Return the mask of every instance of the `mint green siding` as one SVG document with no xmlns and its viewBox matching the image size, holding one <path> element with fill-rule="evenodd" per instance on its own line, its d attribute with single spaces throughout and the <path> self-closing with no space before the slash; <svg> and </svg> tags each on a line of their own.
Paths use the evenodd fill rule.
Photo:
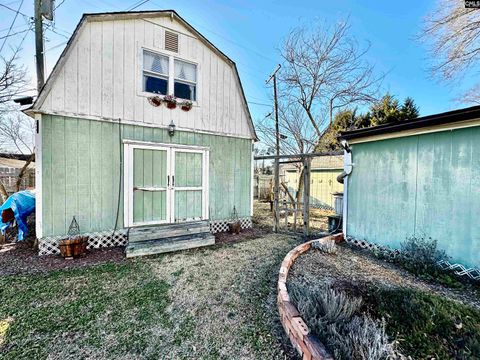
<svg viewBox="0 0 480 360">
<path fill-rule="evenodd" d="M 425 236 L 438 240 L 439 247 L 447 251 L 453 261 L 472 266 L 480 266 L 480 223 L 477 219 L 480 209 L 480 127 L 468 128 L 352 145 L 353 172 L 348 179 L 348 201 L 347 234 L 365 240 L 398 248 L 402 241 L 411 236 Z"/>
<path fill-rule="evenodd" d="M 136 149 L 133 152 L 134 162 L 134 172 L 133 176 L 134 180 L 134 187 L 166 188 L 167 184 L 167 152 L 164 150 Z M 160 191 L 150 191 L 136 190 L 133 194 L 133 220 L 135 223 L 142 222 L 148 222 L 166 220 L 166 190 Z"/>
<path fill-rule="evenodd" d="M 179 151 L 175 151 L 175 187 L 174 202 L 175 204 L 174 209 L 175 213 L 174 220 L 182 221 L 185 219 L 201 219 L 202 215 L 202 190 L 195 190 L 193 189 L 185 190 L 180 189 L 183 187 L 203 187 L 203 181 L 202 177 L 203 173 L 202 163 L 203 155 L 199 153 L 192 153 Z"/>
<path fill-rule="evenodd" d="M 117 202 L 121 201 L 117 227 L 123 227 L 123 166 L 120 166 L 120 154 L 123 154 L 123 144 L 120 140 L 119 124 L 115 123 L 57 116 L 44 115 L 41 122 L 42 140 L 42 198 L 43 212 L 42 216 L 43 236 L 61 235 L 66 233 L 72 217 L 76 216 L 82 232 L 99 231 L 113 229 L 117 210 Z M 126 139 L 154 142 L 205 146 L 210 148 L 209 161 L 209 219 L 214 220 L 229 219 L 235 206 L 241 217 L 250 216 L 251 166 L 252 142 L 247 139 L 178 131 L 171 138 L 165 129 L 128 125 L 122 125 L 121 138 Z M 178 212 L 185 211 L 188 201 L 194 202 L 193 211 L 201 212 L 201 206 L 197 206 L 198 194 L 192 190 L 192 194 L 185 192 L 185 199 L 179 198 Z M 178 180 L 197 184 L 198 159 L 184 159 L 191 162 L 192 175 Z M 152 198 L 152 206 L 149 214 L 142 214 L 146 219 L 164 216 L 164 209 L 155 206 Z M 158 174 L 144 174 L 141 180 L 145 184 L 151 181 L 153 185 Z M 119 198 L 119 181 L 122 186 Z M 142 199 L 148 203 L 151 199 Z"/>
</svg>

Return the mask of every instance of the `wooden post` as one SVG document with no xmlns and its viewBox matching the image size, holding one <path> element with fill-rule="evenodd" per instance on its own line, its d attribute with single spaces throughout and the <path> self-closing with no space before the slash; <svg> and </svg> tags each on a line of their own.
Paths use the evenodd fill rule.
<svg viewBox="0 0 480 360">
<path fill-rule="evenodd" d="M 296 201 L 294 199 L 293 204 L 293 212 L 294 210 L 293 217 L 293 228 L 294 232 L 296 230 L 297 220 L 297 212 L 298 206 Z"/>
<path fill-rule="evenodd" d="M 36 63 L 37 85 L 37 91 L 39 94 L 44 84 L 44 78 L 45 74 L 44 67 L 44 50 L 43 27 L 43 23 L 41 7 L 41 0 L 35 0 L 34 5 L 35 36 L 36 56 Z"/>
<path fill-rule="evenodd" d="M 278 104 L 277 91 L 276 74 L 281 67 L 280 63 L 277 68 L 274 72 L 266 82 L 267 84 L 272 78 L 273 80 L 275 120 L 276 151 L 276 156 L 274 162 L 274 231 L 278 233 L 279 223 L 279 189 L 280 183 L 279 166 L 280 144 L 279 124 L 278 115 Z"/>
<path fill-rule="evenodd" d="M 310 191 L 310 165 L 311 161 L 310 157 L 305 157 L 303 162 L 304 168 L 303 178 L 304 184 L 303 206 L 304 236 L 309 236 L 309 213 Z"/>
</svg>

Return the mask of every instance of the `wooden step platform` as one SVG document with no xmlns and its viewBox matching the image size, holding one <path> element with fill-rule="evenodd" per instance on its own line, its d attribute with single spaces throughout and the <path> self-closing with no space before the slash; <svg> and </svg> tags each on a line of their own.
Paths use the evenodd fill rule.
<svg viewBox="0 0 480 360">
<path fill-rule="evenodd" d="M 197 222 L 183 223 L 153 226 L 131 228 L 129 232 L 129 243 L 126 249 L 126 254 L 127 258 L 138 256 L 143 256 L 194 248 L 211 245 L 215 244 L 215 237 L 211 234 L 208 221 L 199 221 Z"/>
</svg>

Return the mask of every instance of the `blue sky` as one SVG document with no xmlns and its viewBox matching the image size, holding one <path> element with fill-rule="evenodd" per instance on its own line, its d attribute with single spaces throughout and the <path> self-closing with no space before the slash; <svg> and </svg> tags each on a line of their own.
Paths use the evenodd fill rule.
<svg viewBox="0 0 480 360">
<path fill-rule="evenodd" d="M 251 111 L 254 119 L 260 119 L 271 110 L 268 106 L 255 104 L 270 104 L 271 90 L 265 86 L 265 79 L 281 60 L 277 50 L 284 38 L 292 28 L 301 24 L 313 24 L 317 22 L 334 22 L 348 17 L 351 24 L 351 32 L 361 44 L 371 43 L 368 59 L 378 71 L 387 73 L 383 88 L 401 99 L 411 95 L 420 108 L 421 116 L 461 107 L 455 100 L 461 91 L 472 84 L 466 80 L 453 89 L 432 79 L 428 71 L 428 55 L 425 48 L 415 40 L 421 26 L 422 20 L 435 5 L 435 1 L 403 1 L 305 0 L 301 2 L 273 0 L 265 1 L 242 0 L 226 1 L 205 0 L 201 1 L 168 1 L 154 0 L 140 6 L 138 10 L 163 9 L 174 9 L 237 63 Z M 81 1 L 65 0 L 56 11 L 55 25 L 57 34 L 47 30 L 46 57 L 47 69 L 51 70 L 62 50 L 68 37 L 84 12 L 100 12 L 126 10 L 138 1 L 88 0 Z M 27 33 L 23 44 L 22 59 L 29 69 L 34 85 L 34 32 L 26 32 L 9 38 L 6 45 L 18 44 Z M 12 11 L 0 7 L 0 38 L 6 35 L 14 15 Z M 17 19 L 12 32 L 17 32 L 27 29 L 26 20 L 21 14 Z M 33 15 L 33 0 L 25 0 L 20 11 L 27 15 Z M 15 9 L 20 5 L 21 0 L 0 0 L 0 3 Z M 63 0 L 57 0 L 58 6 Z"/>
</svg>

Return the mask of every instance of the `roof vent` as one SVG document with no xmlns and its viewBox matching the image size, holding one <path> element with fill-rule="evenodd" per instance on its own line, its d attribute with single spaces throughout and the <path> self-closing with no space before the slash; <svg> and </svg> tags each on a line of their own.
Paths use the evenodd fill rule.
<svg viewBox="0 0 480 360">
<path fill-rule="evenodd" d="M 165 50 L 166 50 L 178 53 L 178 34 L 173 32 L 167 31 L 165 31 Z"/>
</svg>

